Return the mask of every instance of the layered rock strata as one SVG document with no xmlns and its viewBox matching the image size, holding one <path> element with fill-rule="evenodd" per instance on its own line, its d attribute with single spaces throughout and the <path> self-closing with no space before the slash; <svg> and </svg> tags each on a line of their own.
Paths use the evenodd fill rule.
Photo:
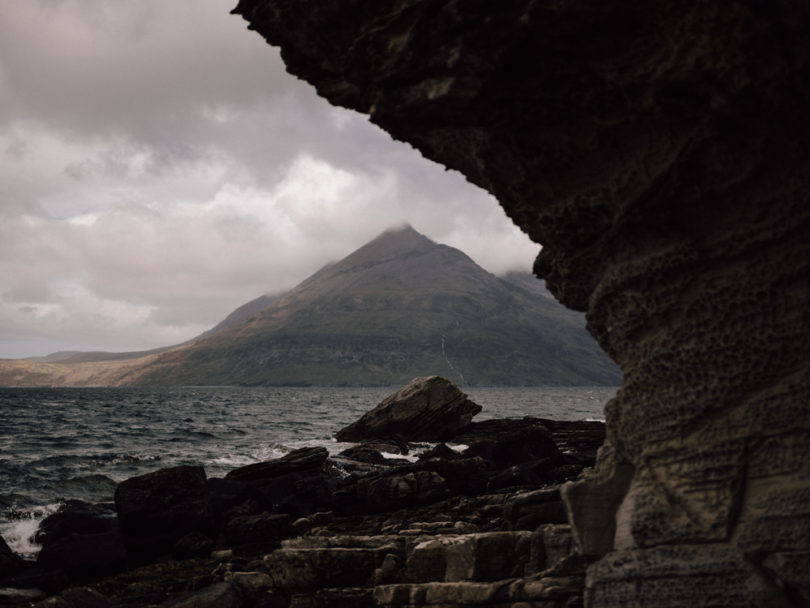
<svg viewBox="0 0 810 608">
<path fill-rule="evenodd" d="M 594 473 L 566 491 L 571 519 L 581 547 L 599 560 L 589 571 L 589 606 L 755 605 L 766 598 L 775 605 L 802 605 L 810 601 L 810 425 L 810 204 L 810 123 L 805 116 L 810 99 L 810 9 L 805 3 L 747 0 L 724 2 L 555 2 L 524 0 L 497 3 L 409 0 L 336 2 L 241 0 L 236 9 L 269 43 L 280 46 L 289 72 L 308 81 L 330 102 L 370 114 L 372 122 L 495 195 L 508 215 L 543 248 L 534 269 L 561 302 L 587 313 L 590 331 L 624 370 L 624 386 L 607 407 L 608 439 Z M 651 581 L 669 578 L 684 591 L 681 595 Z"/>
</svg>

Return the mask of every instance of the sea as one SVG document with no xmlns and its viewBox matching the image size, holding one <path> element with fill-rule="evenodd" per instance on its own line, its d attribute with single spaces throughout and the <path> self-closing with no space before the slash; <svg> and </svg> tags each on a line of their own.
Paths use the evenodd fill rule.
<svg viewBox="0 0 810 608">
<path fill-rule="evenodd" d="M 352 445 L 334 441 L 333 433 L 363 415 L 399 387 L 379 388 L 324 387 L 320 388 L 176 387 L 170 388 L 0 388 L 0 533 L 12 549 L 26 558 L 34 558 L 39 549 L 33 538 L 40 521 L 70 499 L 98 502 L 112 502 L 117 483 L 133 476 L 176 465 L 203 465 L 208 477 L 220 477 L 236 467 L 276 458 L 304 446 L 325 446 L 333 455 Z M 602 420 L 604 404 L 617 393 L 615 387 L 470 387 L 463 390 L 483 408 L 474 420 L 532 416 L 563 420 Z"/>
</svg>

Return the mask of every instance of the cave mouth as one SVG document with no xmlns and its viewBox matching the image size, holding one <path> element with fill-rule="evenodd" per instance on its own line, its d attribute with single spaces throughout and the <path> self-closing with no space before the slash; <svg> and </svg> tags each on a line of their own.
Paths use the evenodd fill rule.
<svg viewBox="0 0 810 608">
<path fill-rule="evenodd" d="M 563 304 L 586 313 L 590 331 L 623 371 L 623 386 L 606 407 L 607 439 L 593 472 L 566 490 L 569 515 L 583 553 L 590 559 L 586 605 L 797 605 L 810 599 L 810 433 L 810 340 L 806 340 L 810 319 L 810 123 L 804 115 L 810 101 L 810 7 L 782 1 L 684 4 L 671 0 L 652 3 L 538 3 L 527 0 L 496 4 L 415 1 L 342 4 L 276 0 L 240 0 L 234 10 L 271 44 L 279 46 L 289 72 L 311 83 L 329 102 L 363 112 L 387 132 L 493 194 L 510 218 L 543 248 L 533 268 Z"/>
</svg>

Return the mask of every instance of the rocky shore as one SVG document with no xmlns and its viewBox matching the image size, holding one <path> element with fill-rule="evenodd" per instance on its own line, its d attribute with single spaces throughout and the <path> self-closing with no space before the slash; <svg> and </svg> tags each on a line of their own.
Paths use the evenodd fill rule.
<svg viewBox="0 0 810 608">
<path fill-rule="evenodd" d="M 564 422 L 533 418 L 471 422 L 480 408 L 448 381 L 436 376 L 415 380 L 335 436 L 357 444 L 332 458 L 323 447 L 301 448 L 281 458 L 233 469 L 223 478 L 208 478 L 202 467 L 182 466 L 160 470 L 123 481 L 116 490 L 114 504 L 90 504 L 72 500 L 42 522 L 36 540 L 43 546 L 36 563 L 24 562 L 0 541 L 0 605 L 35 605 L 61 608 L 131 606 L 299 608 L 501 606 L 562 608 L 582 605 L 585 563 L 576 551 L 559 488 L 593 463 L 606 433 L 601 422 Z M 416 442 L 436 444 L 413 457 Z"/>
</svg>

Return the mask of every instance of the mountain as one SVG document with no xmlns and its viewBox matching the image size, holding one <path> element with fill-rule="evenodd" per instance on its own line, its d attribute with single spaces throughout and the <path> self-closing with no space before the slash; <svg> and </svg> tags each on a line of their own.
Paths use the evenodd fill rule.
<svg viewBox="0 0 810 608">
<path fill-rule="evenodd" d="M 528 275 L 514 274 L 503 280 L 485 271 L 458 249 L 437 244 L 408 226 L 385 232 L 339 262 L 325 266 L 289 292 L 272 298 L 264 296 L 239 308 L 221 323 L 195 340 L 155 356 L 135 374 L 138 384 L 178 385 L 400 385 L 422 375 L 440 374 L 464 385 L 559 385 L 620 384 L 620 372 L 586 331 L 583 316 L 562 307 L 547 295 L 541 282 Z"/>
<path fill-rule="evenodd" d="M 541 281 L 526 273 L 511 273 L 500 279 L 481 268 L 459 250 L 433 242 L 409 226 L 385 232 L 337 263 L 327 265 L 288 292 L 273 296 L 261 296 L 241 306 L 210 330 L 184 344 L 138 353 L 59 353 L 37 360 L 0 360 L 0 386 L 171 385 L 403 385 L 418 376 L 441 374 L 462 385 L 619 385 L 621 380 L 619 368 L 604 354 L 586 330 L 583 315 L 564 308 L 551 297 Z"/>
</svg>

